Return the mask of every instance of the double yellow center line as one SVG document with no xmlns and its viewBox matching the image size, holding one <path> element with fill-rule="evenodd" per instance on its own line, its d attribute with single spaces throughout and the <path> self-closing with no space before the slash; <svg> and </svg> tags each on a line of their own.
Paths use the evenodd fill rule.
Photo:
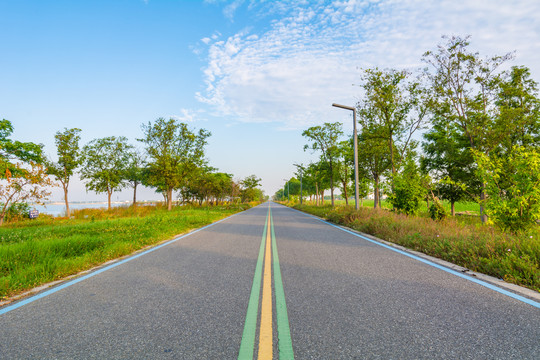
<svg viewBox="0 0 540 360">
<path fill-rule="evenodd" d="M 263 282 L 260 323 L 259 330 L 259 342 L 257 359 L 273 359 L 273 333 L 272 285 L 272 267 L 276 302 L 276 312 L 278 340 L 279 359 L 294 359 L 290 330 L 282 281 L 272 216 L 270 207 L 269 207 L 262 238 L 252 287 L 238 359 L 242 360 L 253 359 L 258 315 L 260 287 Z"/>
</svg>

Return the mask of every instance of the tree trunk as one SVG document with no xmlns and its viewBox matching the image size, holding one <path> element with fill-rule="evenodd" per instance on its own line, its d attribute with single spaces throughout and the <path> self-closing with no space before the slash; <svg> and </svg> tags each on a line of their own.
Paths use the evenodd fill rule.
<svg viewBox="0 0 540 360">
<path fill-rule="evenodd" d="M 379 180 L 377 176 L 374 180 L 374 207 L 375 209 L 378 207 L 379 203 Z"/>
<path fill-rule="evenodd" d="M 316 206 L 319 206 L 319 198 L 318 183 L 315 183 L 316 187 L 316 193 L 315 197 L 316 201 Z"/>
<path fill-rule="evenodd" d="M 9 203 L 4 204 L 4 205 L 2 209 L 2 211 L 0 215 L 0 226 L 2 226 L 4 221 L 5 214 L 7 209 L 7 204 Z"/>
<path fill-rule="evenodd" d="M 172 210 L 172 191 L 173 191 L 172 187 L 169 187 L 167 190 L 167 207 L 168 211 Z"/>
<path fill-rule="evenodd" d="M 111 203 L 112 189 L 107 188 L 109 189 L 107 189 L 108 197 L 108 209 L 110 212 L 111 208 Z"/>
<path fill-rule="evenodd" d="M 332 183 L 331 190 L 331 206 L 333 207 L 335 206 L 334 201 L 334 188 Z"/>
<path fill-rule="evenodd" d="M 346 206 L 348 206 L 348 198 L 347 189 L 346 182 L 343 182 L 343 190 L 346 203 Z"/>
<path fill-rule="evenodd" d="M 482 223 L 486 223 L 488 219 L 486 214 L 485 214 L 483 205 L 480 205 L 480 215 Z M 486 193 L 485 191 L 486 187 L 486 183 L 483 183 L 482 186 L 482 192 L 480 197 L 482 204 L 486 199 Z"/>
<path fill-rule="evenodd" d="M 321 201 L 320 201 L 322 206 L 324 206 L 324 200 L 325 202 L 324 195 L 324 189 L 322 189 L 321 192 Z"/>
<path fill-rule="evenodd" d="M 136 190 L 138 183 L 136 183 L 138 182 L 134 183 L 134 187 L 133 200 L 133 206 L 135 209 L 136 205 Z"/>
<path fill-rule="evenodd" d="M 63 186 L 65 203 L 66 209 L 66 214 L 67 218 L 70 218 L 70 211 L 68 199 L 68 190 L 67 186 Z"/>
<path fill-rule="evenodd" d="M 455 202 L 453 201 L 451 201 L 451 215 L 454 216 L 455 216 Z"/>
</svg>

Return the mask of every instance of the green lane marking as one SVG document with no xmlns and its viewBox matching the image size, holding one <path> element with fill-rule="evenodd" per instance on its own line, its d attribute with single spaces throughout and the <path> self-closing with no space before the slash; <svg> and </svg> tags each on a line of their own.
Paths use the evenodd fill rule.
<svg viewBox="0 0 540 360">
<path fill-rule="evenodd" d="M 258 313 L 260 291 L 261 285 L 263 261 L 264 257 L 264 247 L 267 230 L 267 217 L 266 215 L 264 229 L 255 271 L 254 278 L 249 301 L 247 311 L 245 323 L 241 343 L 238 358 L 240 360 L 252 360 L 253 358 L 256 328 Z"/>
<path fill-rule="evenodd" d="M 272 246 L 273 260 L 274 282 L 276 302 L 276 313 L 277 321 L 278 339 L 279 359 L 289 360 L 294 358 L 290 329 L 286 305 L 285 297 L 282 280 L 279 263 L 279 260 L 275 235 L 274 230 L 273 218 L 271 214 L 271 210 L 269 208 L 270 214 L 271 230 Z"/>
</svg>

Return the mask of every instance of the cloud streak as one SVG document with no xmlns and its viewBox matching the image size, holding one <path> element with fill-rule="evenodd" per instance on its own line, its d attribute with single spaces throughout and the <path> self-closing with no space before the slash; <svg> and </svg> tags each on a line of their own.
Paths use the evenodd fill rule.
<svg viewBox="0 0 540 360">
<path fill-rule="evenodd" d="M 333 101 L 354 105 L 361 90 L 352 85 L 360 81 L 360 68 L 369 67 L 416 68 L 422 66 L 421 57 L 424 52 L 435 48 L 443 34 L 472 35 L 472 47 L 487 56 L 517 50 L 516 63 L 528 66 L 537 80 L 540 73 L 536 55 L 540 49 L 540 3 L 534 0 L 510 4 L 505 1 L 478 1 L 463 3 L 452 1 L 433 2 L 426 0 L 391 1 L 349 1 L 269 2 L 256 9 L 250 2 L 251 12 L 272 14 L 273 18 L 268 29 L 260 32 L 244 30 L 222 40 L 214 36 L 202 40 L 207 45 L 206 62 L 204 69 L 205 91 L 195 94 L 198 100 L 212 106 L 216 113 L 228 119 L 243 122 L 274 122 L 285 128 L 302 128 L 314 124 L 344 118 L 342 114 L 330 108 Z M 234 2 L 226 14 L 231 17 L 242 2 Z"/>
</svg>

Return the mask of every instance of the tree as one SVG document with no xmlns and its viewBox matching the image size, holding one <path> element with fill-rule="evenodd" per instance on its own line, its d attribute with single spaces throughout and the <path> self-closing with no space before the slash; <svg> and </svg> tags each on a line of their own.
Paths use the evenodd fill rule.
<svg viewBox="0 0 540 360">
<path fill-rule="evenodd" d="M 112 136 L 93 140 L 83 147 L 83 165 L 81 169 L 81 179 L 86 180 L 86 189 L 94 191 L 98 193 L 106 192 L 108 196 L 108 209 L 111 210 L 111 196 L 114 191 L 122 188 L 124 184 L 125 173 L 130 156 L 129 152 L 133 147 L 127 143 L 127 137 L 116 137 Z"/>
<path fill-rule="evenodd" d="M 363 169 L 361 178 L 368 178 L 373 184 L 374 208 L 380 207 L 381 200 L 380 191 L 380 186 L 383 175 L 391 166 L 391 159 L 390 152 L 386 144 L 385 144 L 378 139 L 378 136 L 373 134 L 378 129 L 363 128 L 361 133 L 358 136 L 358 153 L 359 169 Z"/>
<path fill-rule="evenodd" d="M 148 183 L 156 188 L 163 193 L 166 199 L 168 211 L 172 209 L 172 193 L 174 189 L 178 189 L 185 185 L 189 174 L 197 168 L 204 164 L 204 148 L 211 133 L 204 129 L 200 129 L 197 134 L 188 128 L 187 124 L 179 122 L 173 119 L 166 120 L 163 118 L 158 118 L 153 124 L 149 122 L 147 125 L 142 124 L 142 129 L 144 133 L 144 137 L 138 140 L 142 142 L 146 145 L 146 151 L 149 157 L 148 170 Z"/>
<path fill-rule="evenodd" d="M 321 126 L 315 126 L 303 131 L 302 135 L 312 142 L 304 146 L 304 150 L 310 149 L 314 151 L 321 151 L 321 159 L 328 167 L 328 172 L 330 183 L 331 197 L 332 207 L 334 207 L 334 191 L 335 165 L 340 156 L 338 141 L 343 134 L 342 128 L 342 124 L 338 122 L 334 123 L 325 123 Z"/>
<path fill-rule="evenodd" d="M 306 169 L 303 175 L 303 188 L 306 189 L 306 192 L 311 195 L 315 195 L 316 204 L 318 207 L 319 203 L 323 206 L 324 200 L 324 190 L 330 188 L 330 177 L 329 179 L 326 163 L 322 161 L 315 163 L 310 163 Z M 319 197 L 321 200 L 319 202 Z"/>
<path fill-rule="evenodd" d="M 347 206 L 348 204 L 348 199 L 350 195 L 349 186 L 351 179 L 354 181 L 354 170 L 351 171 L 351 165 L 348 159 L 353 159 L 354 151 L 349 141 L 341 141 L 338 145 L 339 156 L 336 163 L 336 171 L 337 177 L 341 184 L 341 193 L 345 200 Z M 354 194 L 354 189 L 352 189 L 352 193 Z M 354 159 L 352 164 L 354 167 Z"/>
<path fill-rule="evenodd" d="M 394 209 L 405 214 L 410 215 L 416 214 L 423 199 L 426 191 L 423 185 L 425 181 L 419 171 L 417 164 L 415 163 L 413 154 L 409 153 L 404 164 L 402 171 L 394 177 L 394 185 L 388 198 Z"/>
<path fill-rule="evenodd" d="M 527 149 L 523 147 L 516 146 L 508 156 L 508 161 L 503 161 L 496 155 L 487 156 L 479 151 L 474 152 L 478 167 L 479 174 L 486 185 L 487 196 L 483 203 L 491 221 L 500 227 L 503 231 L 509 230 L 516 233 L 526 230 L 536 225 L 540 217 L 540 154 L 537 150 Z M 513 163 L 515 171 L 508 172 L 504 167 L 505 162 Z"/>
<path fill-rule="evenodd" d="M 44 166 L 35 162 L 29 162 L 28 166 L 21 163 L 13 163 L 9 165 L 14 171 L 9 170 L 12 175 L 0 180 L 0 226 L 3 224 L 6 213 L 11 205 L 31 201 L 39 202 L 50 196 L 50 191 L 45 188 L 53 185 L 47 175 Z"/>
<path fill-rule="evenodd" d="M 540 143 L 540 100 L 538 96 L 538 84 L 531 77 L 530 70 L 523 66 L 513 66 L 510 71 L 505 72 L 502 80 L 499 85 L 496 103 L 499 109 L 499 114 L 503 122 L 512 123 L 514 131 L 509 132 L 502 140 L 501 149 L 502 153 L 510 153 L 515 146 L 530 147 L 537 147 Z"/>
<path fill-rule="evenodd" d="M 8 137 L 13 133 L 13 127 L 10 121 L 3 119 L 0 123 L 0 179 L 6 179 L 19 174 L 25 174 L 28 170 L 24 167 L 20 166 L 20 163 L 29 163 L 31 162 L 39 164 L 43 162 L 43 155 L 42 153 L 43 145 L 26 142 L 14 141 Z"/>
<path fill-rule="evenodd" d="M 57 148 L 58 162 L 47 161 L 47 172 L 60 182 L 63 188 L 64 194 L 64 198 L 66 209 L 66 216 L 70 218 L 70 211 L 68 197 L 68 189 L 70 180 L 74 173 L 74 170 L 81 164 L 82 158 L 80 155 L 79 142 L 81 129 L 75 128 L 69 129 L 65 128 L 63 132 L 58 131 L 55 135 L 55 143 Z"/>
<path fill-rule="evenodd" d="M 497 71 L 499 66 L 513 57 L 510 53 L 485 59 L 481 59 L 478 53 L 473 53 L 468 50 L 470 37 L 461 38 L 456 36 L 450 37 L 445 36 L 446 44 L 438 46 L 437 52 L 427 51 L 422 59 L 433 68 L 433 72 L 426 71 L 425 75 L 430 83 L 433 98 L 431 112 L 456 128 L 468 141 L 469 149 L 482 152 L 487 155 L 498 147 L 503 139 L 514 132 L 517 124 L 508 121 L 509 117 L 501 116 L 496 103 L 498 99 L 501 80 L 501 73 Z M 488 221 L 481 206 L 481 217 L 483 222 Z M 481 204 L 485 199 L 485 189 L 480 194 Z"/>
<path fill-rule="evenodd" d="M 145 156 L 138 151 L 136 150 L 128 152 L 128 163 L 126 167 L 125 172 L 123 176 L 124 180 L 133 188 L 133 207 L 136 207 L 136 194 L 138 185 L 144 183 L 146 175 L 145 168 L 146 163 L 145 160 Z"/>
<path fill-rule="evenodd" d="M 476 173 L 476 167 L 474 159 L 468 145 L 468 139 L 458 130 L 454 124 L 447 123 L 444 119 L 434 118 L 432 121 L 433 125 L 431 129 L 423 135 L 425 140 L 422 144 L 424 155 L 420 161 L 422 170 L 431 174 L 432 178 L 436 181 L 435 190 L 438 195 L 443 199 L 449 201 L 451 205 L 451 215 L 455 216 L 455 203 L 457 202 L 475 198 L 480 196 L 481 190 L 481 184 Z"/>
<path fill-rule="evenodd" d="M 248 202 L 256 200 L 262 193 L 260 189 L 256 189 L 260 186 L 261 179 L 254 175 L 250 175 L 241 181 L 242 188 L 241 192 L 242 202 Z"/>
<path fill-rule="evenodd" d="M 405 153 L 416 146 L 416 142 L 412 138 L 415 132 L 424 127 L 427 105 L 426 94 L 418 82 L 410 80 L 410 73 L 393 69 L 387 70 L 374 69 L 365 69 L 362 87 L 365 93 L 363 100 L 358 105 L 359 121 L 364 129 L 368 129 L 367 134 L 385 143 L 389 151 L 392 174 L 392 180 L 396 173 Z"/>
</svg>

